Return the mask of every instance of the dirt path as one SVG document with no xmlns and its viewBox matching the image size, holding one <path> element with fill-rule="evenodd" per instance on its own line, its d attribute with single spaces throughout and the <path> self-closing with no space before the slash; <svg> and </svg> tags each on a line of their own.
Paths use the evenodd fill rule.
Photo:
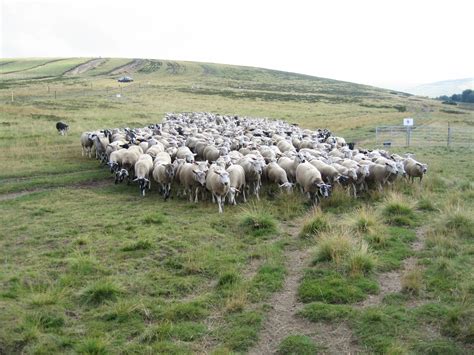
<svg viewBox="0 0 474 355">
<path fill-rule="evenodd" d="M 126 73 L 129 74 L 134 71 L 138 69 L 143 65 L 145 64 L 145 60 L 141 59 L 134 59 L 134 60 L 130 62 L 111 71 L 112 72 L 109 73 L 113 75 Z"/>
<path fill-rule="evenodd" d="M 96 58 L 98 59 L 93 59 L 85 63 L 79 65 L 65 72 L 64 75 L 76 75 L 81 74 L 92 69 L 96 68 L 105 62 L 108 59 L 100 58 Z"/>
<path fill-rule="evenodd" d="M 369 295 L 364 301 L 360 302 L 355 305 L 356 308 L 365 308 L 380 305 L 386 295 L 393 293 L 397 293 L 402 291 L 402 278 L 405 273 L 417 267 L 417 258 L 412 256 L 405 259 L 399 269 L 379 274 L 377 277 L 380 288 L 379 294 L 375 295 Z M 411 245 L 413 251 L 418 252 L 424 248 L 424 243 L 426 230 L 423 228 L 418 228 L 416 231 L 417 238 Z M 410 306 L 417 306 L 421 302 L 411 302 Z"/>
<path fill-rule="evenodd" d="M 277 350 L 279 345 L 283 339 L 290 335 L 305 335 L 313 339 L 313 341 L 326 347 L 328 353 L 338 354 L 343 353 L 347 354 L 356 352 L 357 348 L 354 339 L 350 330 L 345 323 L 340 323 L 336 325 L 324 323 L 313 323 L 306 320 L 296 315 L 303 305 L 297 298 L 297 294 L 300 278 L 302 277 L 304 269 L 309 261 L 309 251 L 296 249 L 287 251 L 285 254 L 287 274 L 282 290 L 274 294 L 271 299 L 267 302 L 272 308 L 268 313 L 263 328 L 260 333 L 259 341 L 254 348 L 249 351 L 249 354 L 274 354 Z M 299 231 L 299 223 L 296 221 L 296 225 L 288 226 L 284 226 L 287 233 L 293 238 L 297 238 Z"/>
</svg>

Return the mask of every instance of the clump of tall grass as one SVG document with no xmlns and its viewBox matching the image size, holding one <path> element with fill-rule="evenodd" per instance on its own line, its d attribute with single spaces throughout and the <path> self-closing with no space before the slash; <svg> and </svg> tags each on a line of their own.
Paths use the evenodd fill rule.
<svg viewBox="0 0 474 355">
<path fill-rule="evenodd" d="M 327 218 L 323 215 L 315 215 L 317 216 L 312 216 L 309 220 L 305 222 L 299 234 L 300 238 L 307 239 L 320 235 L 320 233 L 329 230 L 329 224 Z"/>
<path fill-rule="evenodd" d="M 315 255 L 313 263 L 325 261 L 334 263 L 334 265 L 352 276 L 362 275 L 370 273 L 376 267 L 376 258 L 370 251 L 368 245 L 365 241 L 352 237 L 347 230 L 335 230 L 325 234 L 319 239 L 315 249 Z"/>
<path fill-rule="evenodd" d="M 376 260 L 375 256 L 371 253 L 369 251 L 367 243 L 361 242 L 353 247 L 352 251 L 348 254 L 346 264 L 346 270 L 351 276 L 364 275 L 369 273 L 374 270 L 376 264 Z"/>
<path fill-rule="evenodd" d="M 277 223 L 274 217 L 267 211 L 261 208 L 256 205 L 250 205 L 244 209 L 242 214 L 241 219 L 240 225 L 246 234 L 249 234 L 256 237 L 264 236 L 273 234 L 277 232 Z"/>
<path fill-rule="evenodd" d="M 455 211 L 447 215 L 445 222 L 445 226 L 449 232 L 453 233 L 460 237 L 467 238 L 474 238 L 474 223 L 473 219 L 469 216 L 459 211 Z"/>
<path fill-rule="evenodd" d="M 120 287 L 114 283 L 109 281 L 98 281 L 91 284 L 84 289 L 81 294 L 81 298 L 84 303 L 88 304 L 97 305 L 109 300 L 116 300 L 121 291 Z"/>
<path fill-rule="evenodd" d="M 317 244 L 315 251 L 315 257 L 313 262 L 316 263 L 322 261 L 332 261 L 337 265 L 341 265 L 345 258 L 350 252 L 352 250 L 354 241 L 346 231 L 335 230 L 325 234 L 320 238 Z"/>
<path fill-rule="evenodd" d="M 354 231 L 361 234 L 370 234 L 374 232 L 377 228 L 377 222 L 374 211 L 370 208 L 366 206 L 357 209 L 354 213 L 352 220 L 352 226 Z"/>
<path fill-rule="evenodd" d="M 418 295 L 422 288 L 423 274 L 421 268 L 416 267 L 406 272 L 402 277 L 401 283 L 402 292 L 414 295 Z"/>
<path fill-rule="evenodd" d="M 343 211 L 354 208 L 355 205 L 359 202 L 349 195 L 345 189 L 339 186 L 335 186 L 332 192 L 330 197 L 326 199 L 321 199 L 320 205 L 323 210 L 327 209 L 337 211 Z"/>
<path fill-rule="evenodd" d="M 387 198 L 383 210 L 383 214 L 385 218 L 386 222 L 392 225 L 403 226 L 410 226 L 414 224 L 416 217 L 412 207 L 410 205 L 400 194 L 392 193 Z"/>
</svg>

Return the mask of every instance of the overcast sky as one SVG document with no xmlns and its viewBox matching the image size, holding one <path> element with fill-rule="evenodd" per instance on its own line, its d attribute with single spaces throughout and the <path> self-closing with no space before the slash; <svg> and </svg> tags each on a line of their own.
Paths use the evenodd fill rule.
<svg viewBox="0 0 474 355">
<path fill-rule="evenodd" d="M 301 1 L 297 0 L 277 1 L 240 0 L 236 1 L 183 0 L 150 1 L 140 0 L 1 0 L 1 57 L 89 57 L 93 56 L 170 59 L 246 65 L 283 70 L 342 80 L 400 89 L 416 84 L 451 79 L 474 77 L 473 15 L 474 4 L 472 0 L 429 1 L 415 0 L 396 0 Z"/>
</svg>

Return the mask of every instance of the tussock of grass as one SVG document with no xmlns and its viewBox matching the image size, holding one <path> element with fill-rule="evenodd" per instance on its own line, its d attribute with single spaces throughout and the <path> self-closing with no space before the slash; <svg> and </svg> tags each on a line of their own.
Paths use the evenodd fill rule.
<svg viewBox="0 0 474 355">
<path fill-rule="evenodd" d="M 369 273 L 374 270 L 376 264 L 376 260 L 375 256 L 368 251 L 368 247 L 366 243 L 360 243 L 357 248 L 355 248 L 351 251 L 347 257 L 346 267 L 349 274 L 353 276 L 360 275 L 364 275 Z"/>
<path fill-rule="evenodd" d="M 148 240 L 142 239 L 130 243 L 124 246 L 121 250 L 126 252 L 131 251 L 143 250 L 147 250 L 152 248 L 152 243 Z"/>
<path fill-rule="evenodd" d="M 314 302 L 305 306 L 298 314 L 308 319 L 313 322 L 328 321 L 338 321 L 345 320 L 349 318 L 354 314 L 354 310 L 351 306 L 343 305 L 338 305 L 328 304 L 320 302 Z"/>
<path fill-rule="evenodd" d="M 327 218 L 323 215 L 318 215 L 312 218 L 304 224 L 302 229 L 299 234 L 300 238 L 308 239 L 317 236 L 319 236 L 321 232 L 327 231 L 329 228 L 329 224 Z"/>
<path fill-rule="evenodd" d="M 250 207 L 244 211 L 243 216 L 242 214 L 240 225 L 244 232 L 251 235 L 255 237 L 267 236 L 273 234 L 277 232 L 277 223 L 275 219 L 271 215 L 271 214 L 263 210 L 259 210 L 255 208 Z"/>
<path fill-rule="evenodd" d="M 363 234 L 369 234 L 374 232 L 377 226 L 377 221 L 374 214 L 374 211 L 366 206 L 360 208 L 355 211 L 354 216 L 353 227 L 356 232 Z"/>
<path fill-rule="evenodd" d="M 206 327 L 202 324 L 191 322 L 174 323 L 166 321 L 160 324 L 148 327 L 139 338 L 140 342 L 145 343 L 153 343 L 157 341 L 175 340 L 186 341 L 193 341 L 202 337 L 206 331 Z"/>
<path fill-rule="evenodd" d="M 88 338 L 83 341 L 77 346 L 76 350 L 79 354 L 100 355 L 105 355 L 109 353 L 107 349 L 107 345 L 103 340 L 96 338 Z"/>
<path fill-rule="evenodd" d="M 377 282 L 371 279 L 363 277 L 347 277 L 336 271 L 323 269 L 314 269 L 306 272 L 298 289 L 298 295 L 299 299 L 306 303 L 316 301 L 334 304 L 343 304 L 356 302 L 365 299 L 367 293 L 374 293 L 378 292 L 378 286 Z"/>
<path fill-rule="evenodd" d="M 326 211 L 337 212 L 343 212 L 352 209 L 360 203 L 359 201 L 354 199 L 350 196 L 348 194 L 344 189 L 336 185 L 331 194 L 330 198 L 322 199 L 320 205 L 322 210 Z"/>
<path fill-rule="evenodd" d="M 431 212 L 432 211 L 436 211 L 437 209 L 432 200 L 426 197 L 422 197 L 417 203 L 417 209 L 423 211 Z"/>
<path fill-rule="evenodd" d="M 45 330 L 53 328 L 58 328 L 62 327 L 65 323 L 64 317 L 60 313 L 52 311 L 40 310 L 27 317 L 27 321 L 33 324 L 39 328 Z"/>
<path fill-rule="evenodd" d="M 121 292 L 119 286 L 112 282 L 108 281 L 98 281 L 91 284 L 84 289 L 81 294 L 81 299 L 85 304 L 96 305 L 100 304 L 106 301 L 112 301 L 116 300 L 118 296 Z"/>
<path fill-rule="evenodd" d="M 68 260 L 69 267 L 72 273 L 80 275 L 86 275 L 94 273 L 101 269 L 98 262 L 94 256 L 90 255 L 80 254 Z"/>
<path fill-rule="evenodd" d="M 222 274 L 219 279 L 217 285 L 220 288 L 226 288 L 234 285 L 240 281 L 240 277 L 237 273 L 233 272 L 227 272 L 223 274 Z"/>
<path fill-rule="evenodd" d="M 241 289 L 236 292 L 235 292 L 228 298 L 227 298 L 225 303 L 224 310 L 227 313 L 231 313 L 242 312 L 248 304 L 248 296 L 246 290 L 242 289 Z"/>
<path fill-rule="evenodd" d="M 300 335 L 291 335 L 282 340 L 279 346 L 277 353 L 279 355 L 313 355 L 318 353 L 318 348 L 310 338 L 306 336 Z"/>
<path fill-rule="evenodd" d="M 163 214 L 159 213 L 155 213 L 153 214 L 149 214 L 143 218 L 143 222 L 147 224 L 153 224 L 160 225 L 166 222 L 166 218 Z"/>
<path fill-rule="evenodd" d="M 322 261 L 331 261 L 338 265 L 342 264 L 345 258 L 350 252 L 352 250 L 354 241 L 348 234 L 347 232 L 335 231 L 330 233 L 324 234 L 319 240 L 316 247 L 315 252 L 316 250 L 315 257 L 313 263 L 316 263 Z"/>
<path fill-rule="evenodd" d="M 402 277 L 401 282 L 402 292 L 414 295 L 419 295 L 423 285 L 423 273 L 421 268 L 417 267 L 413 269 L 406 272 Z"/>
<path fill-rule="evenodd" d="M 226 347 L 237 352 L 244 352 L 252 346 L 258 339 L 258 333 L 262 325 L 263 317 L 261 313 L 256 311 L 246 311 L 241 313 L 229 314 L 226 318 L 228 326 L 221 330 L 221 335 Z"/>
<path fill-rule="evenodd" d="M 178 303 L 173 305 L 168 308 L 165 314 L 166 318 L 172 321 L 188 321 L 199 320 L 203 318 L 208 315 L 208 311 L 206 307 L 200 302 L 194 301 L 195 302 L 183 303 Z"/>
<path fill-rule="evenodd" d="M 415 221 L 415 214 L 413 210 L 410 206 L 399 194 L 393 194 L 388 197 L 383 210 L 383 214 L 387 223 L 398 226 L 410 226 L 414 225 Z"/>
<path fill-rule="evenodd" d="M 365 236 L 364 238 L 369 244 L 372 248 L 377 249 L 382 249 L 386 247 L 388 243 L 388 239 L 385 233 L 376 232 Z"/>
<path fill-rule="evenodd" d="M 454 212 L 447 216 L 445 225 L 448 230 L 449 231 L 453 232 L 460 237 L 465 238 L 474 238 L 474 222 L 472 218 L 460 212 Z"/>
</svg>

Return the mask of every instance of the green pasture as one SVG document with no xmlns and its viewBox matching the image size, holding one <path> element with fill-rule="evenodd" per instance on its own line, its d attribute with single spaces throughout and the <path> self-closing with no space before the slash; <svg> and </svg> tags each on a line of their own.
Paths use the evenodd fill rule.
<svg viewBox="0 0 474 355">
<path fill-rule="evenodd" d="M 203 63 L 149 60 L 133 75 L 135 83 L 120 85 L 108 73 L 132 59 L 109 59 L 95 69 L 77 76 L 61 76 L 64 72 L 89 59 L 73 57 L 30 69 L 37 60 L 0 60 L 0 166 L 0 353 L 80 353 L 91 354 L 122 353 L 176 354 L 189 353 L 247 353 L 257 343 L 270 311 L 272 296 L 282 289 L 288 268 L 286 253 L 296 250 L 307 256 L 295 293 L 303 305 L 295 317 L 319 325 L 341 325 L 349 328 L 358 349 L 364 353 L 466 354 L 473 351 L 473 308 L 474 166 L 471 147 L 409 147 L 417 159 L 428 164 L 429 172 L 421 185 L 400 181 L 382 193 L 375 192 L 354 200 L 340 189 L 316 211 L 297 193 L 286 196 L 266 187 L 259 202 L 252 198 L 246 205 L 225 206 L 223 215 L 218 215 L 216 206 L 209 201 L 192 204 L 182 197 L 164 201 L 152 184 L 152 192 L 141 198 L 137 186 L 114 185 L 110 173 L 95 160 L 81 157 L 80 132 L 105 128 L 142 126 L 160 121 L 166 112 L 199 111 L 283 119 L 306 128 L 328 128 L 360 146 L 373 147 L 375 125 L 400 123 L 408 115 L 429 126 L 450 124 L 472 128 L 474 112 L 470 106 L 456 108 L 461 114 L 448 113 L 440 102 L 367 86 L 262 69 Z M 281 354 L 331 352 L 331 348 L 303 334 L 291 334 L 277 347 Z M 396 292 L 385 292 L 383 276 L 398 272 L 402 288 Z M 58 136 L 54 124 L 60 120 L 70 123 L 69 136 Z M 20 69 L 16 74 L 4 74 L 7 67 Z M 379 296 L 379 303 L 361 305 Z M 390 149 L 402 155 L 408 148 Z"/>
</svg>

